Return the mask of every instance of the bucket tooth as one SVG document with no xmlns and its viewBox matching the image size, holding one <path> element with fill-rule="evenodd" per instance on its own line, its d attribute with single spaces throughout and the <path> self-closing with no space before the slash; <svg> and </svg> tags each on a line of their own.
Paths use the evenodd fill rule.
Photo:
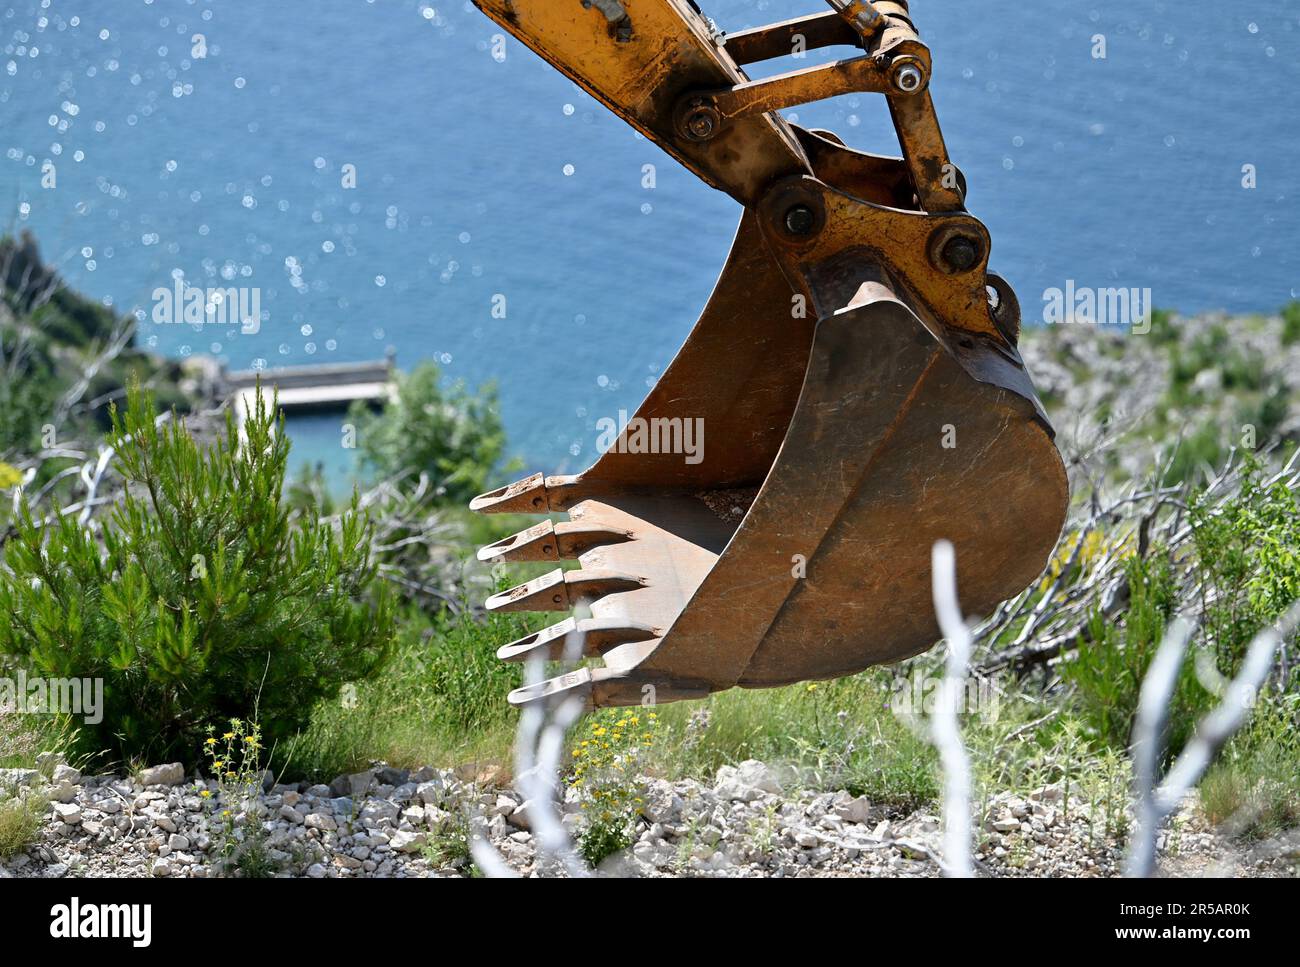
<svg viewBox="0 0 1300 967">
<path fill-rule="evenodd" d="M 524 706 L 557 704 L 569 698 L 578 698 L 589 709 L 593 706 L 592 697 L 593 685 L 592 670 L 588 668 L 581 668 L 553 678 L 512 690 L 507 697 L 508 702 L 515 706 Z"/>
<path fill-rule="evenodd" d="M 571 604 L 576 605 L 581 602 L 590 602 L 611 594 L 639 589 L 645 586 L 647 582 L 643 578 L 615 571 L 594 569 L 564 572 L 565 582 Z"/>
<path fill-rule="evenodd" d="M 579 619 L 572 617 L 500 647 L 496 655 L 502 661 L 523 661 L 538 655 L 548 660 L 583 657 L 597 657 L 610 648 L 630 642 L 649 640 L 661 636 L 661 631 L 623 621 L 604 621 L 597 619 Z"/>
<path fill-rule="evenodd" d="M 549 510 L 544 475 L 539 472 L 530 476 L 476 497 L 470 503 L 470 509 L 478 512 L 489 513 L 545 513 Z"/>
<path fill-rule="evenodd" d="M 544 681 L 514 689 L 508 696 L 509 704 L 516 706 L 556 705 L 568 699 L 579 699 L 588 711 L 596 707 L 622 707 L 643 705 L 651 687 L 656 701 L 667 702 L 705 698 L 712 690 L 706 683 L 664 681 L 656 683 L 622 671 L 599 667 L 583 667 Z"/>
<path fill-rule="evenodd" d="M 616 572 L 596 570 L 565 571 L 557 569 L 523 584 L 491 596 L 484 604 L 489 611 L 536 611 L 567 610 L 582 601 L 591 601 L 609 594 L 637 589 L 646 585 L 642 578 Z"/>
<path fill-rule="evenodd" d="M 479 549 L 477 556 L 480 561 L 489 563 L 511 561 L 551 561 L 560 560 L 559 544 L 556 539 L 554 522 L 545 520 L 524 530 Z"/>
<path fill-rule="evenodd" d="M 567 503 L 571 503 L 573 498 L 565 493 L 576 485 L 578 478 L 573 476 L 556 476 L 546 477 L 539 472 L 530 476 L 473 498 L 469 505 L 471 510 L 484 513 L 510 513 L 543 514 L 564 509 L 558 498 L 569 496 Z"/>
<path fill-rule="evenodd" d="M 621 543 L 634 539 L 630 531 L 613 529 L 590 523 L 571 521 L 557 523 L 547 520 L 480 549 L 477 558 L 484 562 L 515 561 L 549 561 L 575 559 L 590 548 L 610 544 Z"/>
<path fill-rule="evenodd" d="M 571 607 L 563 571 L 556 569 L 513 588 L 494 594 L 485 601 L 485 608 L 490 611 L 534 611 L 567 610 Z"/>
</svg>

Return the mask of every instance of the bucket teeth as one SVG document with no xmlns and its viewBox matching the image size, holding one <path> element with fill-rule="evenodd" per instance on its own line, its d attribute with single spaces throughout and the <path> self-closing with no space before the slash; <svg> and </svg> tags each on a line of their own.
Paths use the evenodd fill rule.
<svg viewBox="0 0 1300 967">
<path fill-rule="evenodd" d="M 590 709 L 592 702 L 593 681 L 591 668 L 581 668 L 553 678 L 512 690 L 507 697 L 508 702 L 515 706 L 558 703 L 569 698 L 578 698 Z"/>
<path fill-rule="evenodd" d="M 593 707 L 616 706 L 636 706 L 644 703 L 648 686 L 654 684 L 655 700 L 667 702 L 705 698 L 712 691 L 706 683 L 668 682 L 657 684 L 607 668 L 583 667 L 556 677 L 512 690 L 508 696 L 509 704 L 516 706 L 553 706 L 573 697 L 580 700 L 589 712 Z"/>
<path fill-rule="evenodd" d="M 660 637 L 663 633 L 650 628 L 617 621 L 602 621 L 598 619 L 579 619 L 571 617 L 565 620 L 503 646 L 497 650 L 497 657 L 504 661 L 523 661 L 538 655 L 548 660 L 575 659 L 579 657 L 595 657 L 618 645 Z M 569 636 L 577 636 L 576 642 Z"/>
<path fill-rule="evenodd" d="M 485 562 L 512 561 L 552 561 L 578 558 L 582 553 L 596 546 L 626 542 L 633 539 L 631 532 L 603 527 L 597 524 L 568 521 L 557 523 L 547 520 L 480 549 L 477 558 Z"/>
<path fill-rule="evenodd" d="M 490 611 L 523 611 L 566 610 L 570 608 L 568 593 L 562 570 L 556 569 L 526 583 L 490 596 L 485 603 L 485 608 Z"/>
<path fill-rule="evenodd" d="M 471 510 L 486 513 L 546 513 L 549 509 L 547 498 L 544 474 L 536 473 L 530 476 L 505 486 L 473 498 L 469 505 Z"/>
<path fill-rule="evenodd" d="M 578 478 L 571 476 L 556 476 L 546 477 L 539 472 L 530 476 L 473 498 L 469 505 L 471 510 L 484 513 L 512 513 L 541 514 L 566 509 L 558 503 L 560 498 L 566 498 L 566 503 L 571 503 L 575 498 L 574 489 Z"/>
<path fill-rule="evenodd" d="M 552 521 L 546 520 L 501 540 L 480 548 L 477 554 L 479 560 L 485 562 L 560 560 L 559 545 L 555 535 L 555 527 Z"/>
<path fill-rule="evenodd" d="M 489 611 L 535 611 L 568 610 L 579 602 L 593 600 L 608 594 L 632 590 L 645 586 L 645 581 L 641 578 L 616 572 L 595 570 L 564 571 L 556 569 L 526 583 L 493 595 L 484 604 Z"/>
</svg>

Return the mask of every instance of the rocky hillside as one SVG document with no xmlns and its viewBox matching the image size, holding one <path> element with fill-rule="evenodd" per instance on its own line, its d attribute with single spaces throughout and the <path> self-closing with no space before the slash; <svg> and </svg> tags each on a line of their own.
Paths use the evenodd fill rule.
<svg viewBox="0 0 1300 967">
<path fill-rule="evenodd" d="M 1300 439 L 1300 303 L 1293 303 L 1276 315 L 1240 317 L 1217 313 L 1193 316 L 1156 312 L 1149 331 L 1141 335 L 1123 328 L 1074 323 L 1025 329 L 1021 341 L 1022 353 L 1056 427 L 1062 451 L 1095 475 L 1131 477 L 1145 476 L 1157 454 L 1172 459 L 1166 482 L 1183 480 L 1206 464 L 1215 465 L 1232 449 L 1259 449 L 1277 440 L 1293 444 Z"/>
</svg>

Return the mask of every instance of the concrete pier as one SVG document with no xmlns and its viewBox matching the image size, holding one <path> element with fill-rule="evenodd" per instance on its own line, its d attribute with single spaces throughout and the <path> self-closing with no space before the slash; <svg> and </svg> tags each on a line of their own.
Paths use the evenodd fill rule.
<svg viewBox="0 0 1300 967">
<path fill-rule="evenodd" d="M 294 412 L 346 410 L 356 399 L 381 403 L 391 399 L 395 389 L 393 374 L 395 370 L 394 358 L 391 354 L 385 360 L 344 363 L 329 363 L 303 366 L 270 368 L 262 370 L 222 370 L 220 377 L 224 395 L 229 398 L 237 421 L 241 424 L 256 403 L 256 387 L 259 376 L 265 398 L 278 391 L 278 406 L 290 415 Z"/>
</svg>

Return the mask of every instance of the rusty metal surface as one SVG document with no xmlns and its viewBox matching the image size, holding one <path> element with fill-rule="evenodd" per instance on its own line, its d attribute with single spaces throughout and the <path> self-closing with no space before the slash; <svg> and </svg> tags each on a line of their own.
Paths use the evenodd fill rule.
<svg viewBox="0 0 1300 967">
<path fill-rule="evenodd" d="M 725 39 L 725 49 L 738 66 L 786 56 L 800 43 L 805 51 L 831 46 L 855 44 L 859 38 L 849 25 L 834 10 L 728 34 Z"/>
<path fill-rule="evenodd" d="M 735 685 L 757 687 L 841 675 L 922 652 L 939 637 L 929 599 L 929 547 L 941 536 L 956 544 L 963 604 L 976 613 L 1019 591 L 1041 571 L 1062 527 L 1069 492 L 1049 426 L 1017 350 L 1018 308 L 1011 286 L 989 272 L 989 232 L 964 209 L 965 182 L 948 157 L 928 91 L 931 60 L 903 3 L 833 0 L 831 12 L 741 32 L 723 44 L 685 0 L 631 0 L 587 7 L 575 0 L 475 0 L 488 14 L 706 180 L 746 206 L 730 256 L 697 326 L 631 421 L 700 421 L 706 432 L 699 459 L 631 447 L 631 427 L 582 475 L 524 478 L 472 501 L 475 511 L 563 514 L 482 549 L 482 560 L 580 562 L 579 571 L 557 570 L 489 599 L 491 610 L 573 610 L 575 616 L 501 648 L 502 660 L 564 657 L 566 646 L 596 663 L 510 695 L 518 704 L 578 693 L 594 706 L 694 698 Z M 888 99 L 904 157 L 883 158 L 848 149 L 830 132 L 801 130 L 772 110 L 846 90 L 876 90 Z M 755 82 L 739 66 L 780 55 L 799 33 L 810 46 L 855 45 L 861 55 Z"/>
<path fill-rule="evenodd" d="M 746 204 L 755 200 L 772 179 L 807 169 L 797 140 L 780 117 L 759 115 L 732 124 L 707 146 L 676 137 L 673 111 L 680 97 L 690 91 L 722 88 L 748 80 L 734 62 L 711 38 L 706 22 L 683 0 L 657 0 L 625 3 L 633 31 L 629 40 L 620 42 L 613 27 L 598 10 L 585 8 L 576 0 L 475 0 L 476 5 L 488 16 L 705 180 Z"/>
</svg>

